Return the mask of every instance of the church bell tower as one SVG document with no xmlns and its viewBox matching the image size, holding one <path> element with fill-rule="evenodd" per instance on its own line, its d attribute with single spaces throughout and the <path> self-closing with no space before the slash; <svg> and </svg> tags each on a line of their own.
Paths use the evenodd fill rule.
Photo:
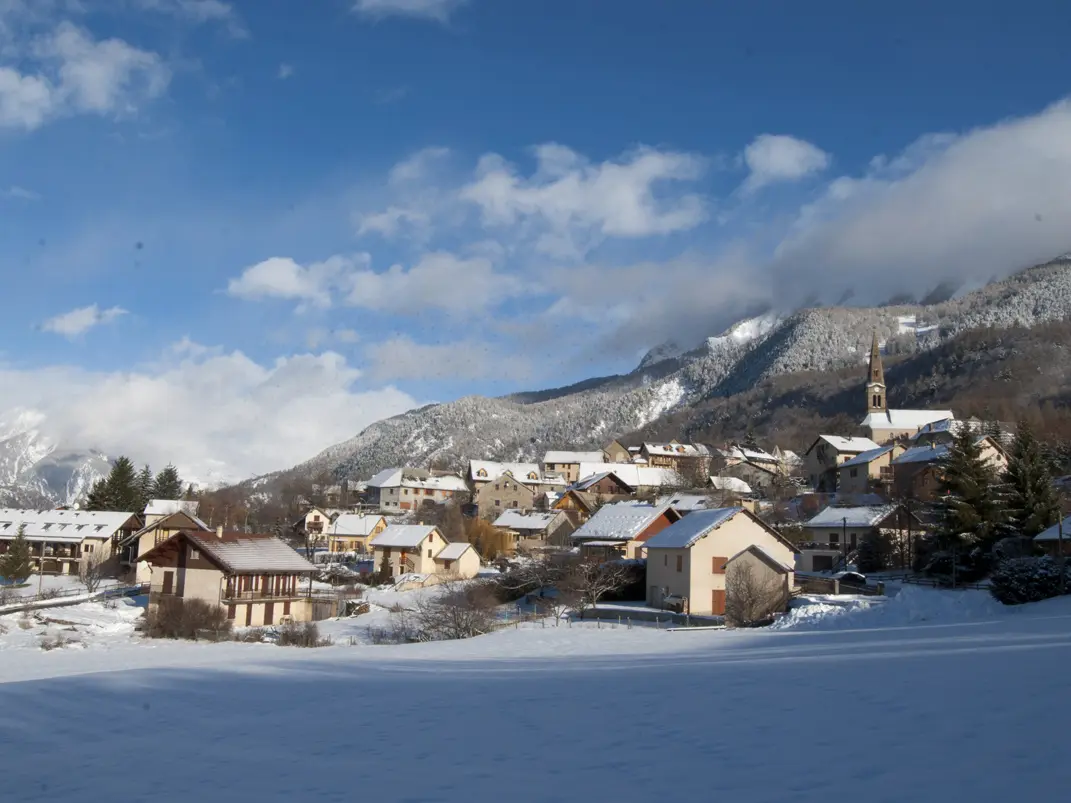
<svg viewBox="0 0 1071 803">
<path fill-rule="evenodd" d="M 869 362 L 868 379 L 866 386 L 867 402 L 867 413 L 887 413 L 886 388 L 877 332 L 874 330 Z"/>
</svg>

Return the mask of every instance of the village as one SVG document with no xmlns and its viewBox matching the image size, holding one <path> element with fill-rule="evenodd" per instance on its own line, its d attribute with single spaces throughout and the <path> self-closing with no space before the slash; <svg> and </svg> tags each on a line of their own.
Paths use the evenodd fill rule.
<svg viewBox="0 0 1071 803">
<path fill-rule="evenodd" d="M 390 590 L 401 609 L 421 612 L 424 626 L 394 622 L 389 634 L 377 619 L 376 639 L 400 641 L 474 637 L 517 618 L 612 618 L 647 623 L 750 627 L 772 624 L 804 595 L 881 596 L 889 582 L 955 587 L 979 583 L 999 566 L 947 537 L 951 475 L 964 470 L 954 462 L 969 459 L 996 484 L 1023 445 L 1013 423 L 957 419 L 952 410 L 889 409 L 880 344 L 875 333 L 861 394 L 859 433 L 818 433 L 802 454 L 754 443 L 610 442 L 599 450 L 548 449 L 539 463 L 469 459 L 465 473 L 400 466 L 361 481 L 321 489 L 329 504 L 312 505 L 283 532 L 260 533 L 212 526 L 200 517 L 198 499 L 151 499 L 142 511 L 0 509 L 0 573 L 7 567 L 0 614 L 36 611 L 107 595 L 143 599 L 150 636 L 201 638 L 252 629 L 255 637 L 275 635 L 277 629 L 366 615 L 375 591 Z M 1052 478 L 1021 526 L 1002 524 L 1001 557 L 1064 556 L 1060 482 Z M 466 610 L 466 624 L 446 630 L 428 624 L 434 607 Z M 44 577 L 69 581 L 63 595 L 41 589 Z M 11 587 L 32 572 L 37 582 Z"/>
</svg>

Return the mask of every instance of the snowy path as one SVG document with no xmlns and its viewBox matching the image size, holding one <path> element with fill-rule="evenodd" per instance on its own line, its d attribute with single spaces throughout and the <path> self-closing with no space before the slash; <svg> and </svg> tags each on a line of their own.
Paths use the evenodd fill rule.
<svg viewBox="0 0 1071 803">
<path fill-rule="evenodd" d="M 518 629 L 466 642 L 390 647 L 343 647 L 306 651 L 256 645 L 131 645 L 111 650 L 0 653 L 4 717 L 0 718 L 6 785 L 23 802 L 99 799 L 233 800 L 532 801 L 825 801 L 850 789 L 869 801 L 989 801 L 1061 799 L 1071 780 L 1063 744 L 1071 707 L 1065 669 L 1071 662 L 1071 606 L 1065 600 L 969 621 L 821 631 L 671 633 L 648 630 Z M 141 742 L 163 750 L 151 760 L 130 751 Z M 115 738 L 99 738 L 102 723 Z"/>
</svg>

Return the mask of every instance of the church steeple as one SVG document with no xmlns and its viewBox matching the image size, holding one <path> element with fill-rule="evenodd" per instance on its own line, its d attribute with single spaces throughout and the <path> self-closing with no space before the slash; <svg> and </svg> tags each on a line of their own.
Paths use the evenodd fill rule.
<svg viewBox="0 0 1071 803">
<path fill-rule="evenodd" d="M 877 333 L 875 329 L 873 335 L 868 372 L 868 379 L 866 387 L 868 413 L 879 412 L 883 413 L 887 411 L 885 378 Z"/>
</svg>

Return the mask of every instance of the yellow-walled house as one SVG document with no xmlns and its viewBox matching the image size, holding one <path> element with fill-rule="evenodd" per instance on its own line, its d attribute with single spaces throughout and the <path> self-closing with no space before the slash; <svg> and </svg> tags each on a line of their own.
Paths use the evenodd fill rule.
<svg viewBox="0 0 1071 803">
<path fill-rule="evenodd" d="M 150 582 L 150 570 L 148 565 L 140 562 L 141 556 L 157 545 L 167 540 L 174 535 L 183 531 L 192 531 L 209 532 L 211 528 L 194 515 L 184 510 L 180 510 L 167 515 L 155 516 L 152 522 L 125 537 L 119 542 L 120 552 L 120 565 L 126 572 L 133 571 L 137 583 L 141 584 Z"/>
<path fill-rule="evenodd" d="M 471 579 L 477 577 L 481 565 L 480 556 L 471 544 L 460 542 L 447 543 L 434 558 L 437 573 L 451 578 L 462 579 Z"/>
<path fill-rule="evenodd" d="M 904 452 L 905 448 L 898 444 L 888 444 L 881 447 L 863 452 L 841 464 L 838 469 L 837 491 L 841 494 L 856 495 L 869 493 L 873 488 L 890 488 L 893 481 L 892 461 Z"/>
<path fill-rule="evenodd" d="M 694 511 L 647 541 L 647 604 L 656 607 L 665 607 L 669 598 L 682 600 L 685 611 L 698 615 L 724 615 L 726 603 L 726 573 L 729 562 L 751 547 L 762 549 L 764 563 L 783 567 L 787 591 L 791 592 L 794 582 L 795 548 L 771 527 L 749 511 L 738 507 Z"/>
<path fill-rule="evenodd" d="M 368 553 L 370 549 L 370 541 L 388 527 L 387 519 L 382 514 L 360 514 L 342 513 L 335 517 L 325 531 L 329 549 L 333 553 Z"/>
<path fill-rule="evenodd" d="M 336 614 L 333 603 L 309 594 L 301 580 L 316 571 L 314 567 L 280 539 L 270 534 L 207 532 L 198 530 L 178 532 L 148 550 L 139 560 L 148 567 L 150 576 L 149 614 L 167 598 L 187 600 L 196 599 L 226 609 L 228 618 L 235 626 L 269 626 L 292 622 L 312 621 Z"/>
<path fill-rule="evenodd" d="M 103 553 L 103 560 L 110 560 L 121 541 L 139 529 L 141 522 L 138 516 L 130 512 L 88 511 L 71 509 L 49 510 L 5 509 L 0 509 L 0 554 L 6 552 L 10 543 L 22 529 L 30 548 L 31 560 L 37 570 L 44 574 L 77 574 L 82 560 L 92 555 L 96 559 Z"/>
<path fill-rule="evenodd" d="M 372 539 L 371 544 L 374 555 L 374 571 L 379 572 L 385 561 L 390 568 L 390 577 L 395 578 L 405 574 L 434 574 L 437 570 L 434 558 L 449 542 L 434 525 L 391 525 Z"/>
</svg>

